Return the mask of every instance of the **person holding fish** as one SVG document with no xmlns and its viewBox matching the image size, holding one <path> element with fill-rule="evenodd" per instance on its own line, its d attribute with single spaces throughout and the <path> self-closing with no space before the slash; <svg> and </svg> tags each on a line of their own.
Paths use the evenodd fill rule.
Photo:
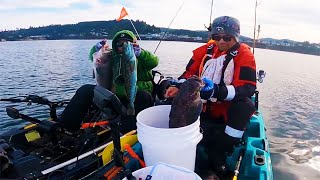
<svg viewBox="0 0 320 180">
<path fill-rule="evenodd" d="M 137 41 L 136 37 L 131 31 L 127 30 L 122 30 L 115 34 L 112 43 L 113 74 L 113 78 L 114 86 L 112 91 L 115 93 L 124 104 L 127 104 L 127 110 L 129 114 L 133 115 L 137 115 L 141 111 L 153 105 L 153 99 L 152 95 L 153 89 L 153 80 L 152 69 L 158 65 L 159 60 L 157 56 L 150 52 L 146 50 L 141 48 Z M 124 122 L 130 124 L 123 124 L 122 128 L 126 128 L 126 126 L 128 130 L 136 129 L 136 125 L 135 116 L 133 116 L 131 121 Z M 132 62 L 132 58 L 136 58 L 136 63 L 134 68 L 126 62 Z M 128 52 L 130 52 L 127 46 L 127 43 L 131 44 L 134 54 Z M 136 95 L 134 90 L 136 89 Z"/>
<path fill-rule="evenodd" d="M 214 172 L 221 175 L 227 173 L 226 160 L 226 154 L 231 153 L 235 145 L 240 142 L 248 122 L 255 111 L 255 107 L 250 98 L 254 93 L 256 89 L 256 69 L 255 58 L 248 45 L 239 42 L 240 32 L 240 24 L 239 20 L 233 17 L 226 16 L 222 16 L 213 20 L 211 32 L 214 42 L 210 42 L 194 50 L 193 55 L 184 72 L 179 78 L 179 83 L 174 87 L 169 87 L 166 92 L 167 98 L 174 97 L 178 94 L 180 84 L 194 75 L 199 76 L 202 80 L 204 84 L 200 91 L 200 96 L 203 103 L 203 107 L 200 117 L 201 126 L 204 131 L 204 137 L 201 143 L 205 147 L 208 152 L 209 158 L 209 165 Z"/>
<path fill-rule="evenodd" d="M 89 54 L 91 60 L 91 56 L 94 63 L 94 71 L 97 84 L 113 92 L 120 100 L 127 109 L 128 120 L 122 122 L 121 132 L 127 132 L 136 128 L 136 120 L 135 116 L 141 111 L 153 105 L 153 99 L 152 95 L 153 87 L 153 80 L 152 69 L 158 65 L 159 60 L 157 56 L 146 50 L 141 48 L 137 41 L 136 36 L 130 30 L 123 30 L 116 33 L 112 41 L 112 50 L 106 41 L 99 42 L 93 47 L 95 52 Z M 83 119 L 91 104 L 92 106 L 93 92 L 95 85 L 84 85 L 78 89 L 76 93 L 61 115 L 60 122 L 65 128 L 72 130 L 79 129 Z"/>
</svg>

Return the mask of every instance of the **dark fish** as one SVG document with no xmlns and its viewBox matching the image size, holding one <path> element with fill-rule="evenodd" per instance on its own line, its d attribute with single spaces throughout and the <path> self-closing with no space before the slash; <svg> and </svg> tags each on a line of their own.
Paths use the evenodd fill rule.
<svg viewBox="0 0 320 180">
<path fill-rule="evenodd" d="M 216 174 L 212 173 L 212 174 L 202 179 L 207 180 L 220 180 L 220 179 Z M 231 179 L 231 178 L 230 177 L 230 179 Z"/>
<path fill-rule="evenodd" d="M 111 90 L 112 86 L 112 66 L 111 53 L 111 49 L 102 47 L 98 52 L 94 54 L 93 63 L 94 61 L 94 76 L 96 80 L 97 84 L 109 90 Z"/>
<path fill-rule="evenodd" d="M 179 91 L 173 100 L 169 117 L 169 127 L 172 128 L 176 128 L 186 126 L 191 124 L 195 122 L 198 118 L 201 112 L 202 108 L 202 104 L 200 96 L 200 91 L 203 86 L 203 83 L 201 79 L 196 76 L 192 76 L 192 77 L 185 81 L 180 87 Z"/>
<path fill-rule="evenodd" d="M 130 115 L 134 115 L 135 113 L 134 103 L 137 91 L 137 85 L 136 87 L 137 81 L 137 61 L 136 57 L 134 53 L 133 44 L 129 42 L 125 42 L 123 46 L 124 53 L 123 54 L 123 59 L 124 75 L 123 73 L 124 79 L 124 83 L 126 95 L 128 99 L 129 103 L 127 107 L 127 114 Z"/>
</svg>

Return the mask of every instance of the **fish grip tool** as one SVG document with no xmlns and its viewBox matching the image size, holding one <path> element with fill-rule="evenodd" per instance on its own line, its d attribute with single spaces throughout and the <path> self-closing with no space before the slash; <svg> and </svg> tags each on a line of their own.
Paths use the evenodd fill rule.
<svg viewBox="0 0 320 180">
<path fill-rule="evenodd" d="M 125 166 L 123 158 L 123 153 L 121 152 L 120 135 L 120 125 L 121 119 L 126 117 L 127 113 L 125 108 L 115 94 L 114 94 L 108 90 L 98 85 L 94 88 L 94 96 L 93 100 L 94 104 L 98 106 L 101 111 L 110 117 L 109 123 L 111 130 L 111 134 L 114 146 L 113 158 L 116 167 L 121 167 L 123 171 L 119 172 L 121 176 L 126 177 L 130 180 L 136 179 L 132 174 L 130 170 L 125 168 Z"/>
</svg>

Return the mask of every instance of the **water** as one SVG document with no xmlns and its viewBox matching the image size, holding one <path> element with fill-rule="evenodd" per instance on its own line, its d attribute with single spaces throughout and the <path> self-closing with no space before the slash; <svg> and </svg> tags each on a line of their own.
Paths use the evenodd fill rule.
<svg viewBox="0 0 320 180">
<path fill-rule="evenodd" d="M 268 73 L 263 84 L 257 84 L 260 92 L 260 104 L 265 120 L 271 151 L 275 179 L 320 179 L 320 108 L 319 104 L 320 78 L 320 56 L 315 56 L 259 49 L 255 50 L 256 55 L 257 69 L 263 69 Z M 97 40 L 62 40 L 58 41 L 40 41 L 0 42 L 0 98 L 6 98 L 26 94 L 35 94 L 46 97 L 50 100 L 59 100 L 70 99 L 77 89 L 84 84 L 94 84 L 92 77 L 92 65 L 88 58 L 89 49 Z M 177 77 L 182 73 L 192 54 L 192 50 L 201 45 L 200 43 L 175 42 L 162 42 L 156 53 L 160 59 L 160 64 L 156 69 L 168 76 Z M 5 107 L 14 106 L 23 113 L 43 120 L 48 117 L 47 107 L 36 105 L 27 106 L 21 103 L 14 103 L 0 102 L 0 134 L 11 128 L 21 126 L 25 123 L 21 120 L 13 120 L 6 115 Z M 140 46 L 153 52 L 157 45 L 158 41 L 142 41 Z"/>
</svg>

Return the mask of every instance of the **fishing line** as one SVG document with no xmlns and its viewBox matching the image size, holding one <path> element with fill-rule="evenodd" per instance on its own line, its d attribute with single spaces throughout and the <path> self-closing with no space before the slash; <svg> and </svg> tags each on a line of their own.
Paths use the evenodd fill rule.
<svg viewBox="0 0 320 180">
<path fill-rule="evenodd" d="M 182 8 L 184 4 L 184 0 L 183 2 L 175 15 L 167 28 L 164 34 L 160 40 L 154 52 L 154 54 L 155 54 L 160 44 L 164 38 L 170 27 L 174 20 L 177 16 L 179 12 Z"/>
</svg>

